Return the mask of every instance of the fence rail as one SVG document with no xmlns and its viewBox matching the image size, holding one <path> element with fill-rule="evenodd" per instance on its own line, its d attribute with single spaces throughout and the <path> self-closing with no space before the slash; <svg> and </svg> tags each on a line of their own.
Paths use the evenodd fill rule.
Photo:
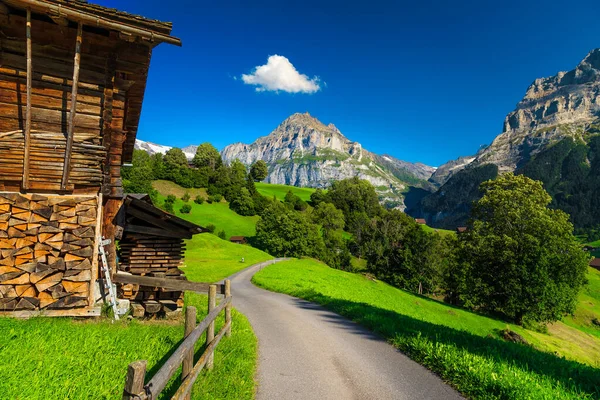
<svg viewBox="0 0 600 400">
<path fill-rule="evenodd" d="M 231 336 L 231 306 L 232 298 L 230 280 L 225 280 L 223 285 L 208 285 L 208 314 L 196 327 L 196 308 L 191 306 L 187 307 L 185 318 L 185 338 L 176 350 L 150 380 L 144 385 L 147 362 L 143 360 L 134 362 L 129 365 L 123 396 L 123 400 L 146 400 L 157 399 L 179 367 L 183 364 L 182 373 L 182 383 L 172 399 L 185 400 L 189 399 L 193 384 L 200 373 L 205 367 L 209 370 L 213 368 L 215 349 L 224 336 Z M 206 347 L 195 366 L 193 365 L 194 351 L 194 346 L 206 330 Z M 215 337 L 215 320 L 224 309 L 225 313 L 225 324 Z M 223 286 L 224 299 L 216 306 L 217 286 Z"/>
</svg>

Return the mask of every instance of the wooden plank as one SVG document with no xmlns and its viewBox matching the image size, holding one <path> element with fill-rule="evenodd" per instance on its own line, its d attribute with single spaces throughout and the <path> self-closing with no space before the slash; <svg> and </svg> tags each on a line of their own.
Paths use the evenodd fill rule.
<svg viewBox="0 0 600 400">
<path fill-rule="evenodd" d="M 24 147 L 23 170 L 23 189 L 29 189 L 29 158 L 30 144 L 31 122 L 31 112 L 32 70 L 32 61 L 31 38 L 31 11 L 28 7 L 27 12 L 26 31 L 27 45 L 27 75 L 26 106 L 26 116 L 24 136 Z"/>
<path fill-rule="evenodd" d="M 117 273 L 112 275 L 113 282 L 127 284 L 134 284 L 151 287 L 157 287 L 181 291 L 192 291 L 200 293 L 208 293 L 211 284 L 194 282 L 181 279 L 163 278 L 133 275 L 122 273 Z M 216 284 L 218 294 L 224 294 L 225 288 L 223 284 Z"/>
<path fill-rule="evenodd" d="M 231 301 L 231 297 L 224 299 L 213 311 L 206 316 L 190 334 L 185 338 L 181 344 L 173 353 L 161 368 L 145 386 L 146 389 L 150 394 L 153 399 L 157 398 L 173 375 L 177 370 L 191 349 L 192 351 L 196 343 L 203 333 L 207 330 L 208 326 Z"/>
<path fill-rule="evenodd" d="M 76 112 L 77 94 L 81 53 L 82 33 L 82 23 L 79 21 L 78 26 L 76 43 L 74 61 L 74 65 L 73 80 L 71 100 L 71 106 L 68 123 L 67 132 L 67 144 L 64 161 L 64 166 L 61 185 L 62 190 L 66 190 L 66 188 L 69 178 L 71 163 L 71 157 L 73 142 L 73 137 L 75 117 Z"/>
<path fill-rule="evenodd" d="M 193 385 L 199 374 L 207 363 L 209 354 L 213 354 L 217 346 L 225 334 L 231 326 L 231 321 L 230 321 L 224 325 L 218 334 L 206 349 L 192 370 L 171 399 L 174 400 L 184 400 L 190 395 Z"/>
<path fill-rule="evenodd" d="M 192 239 L 192 233 L 180 234 L 179 232 L 167 231 L 161 229 L 131 224 L 127 224 L 124 231 L 129 232 L 138 233 L 164 237 L 170 237 L 188 239 Z"/>
<path fill-rule="evenodd" d="M 188 306 L 186 309 L 185 318 L 185 327 L 184 338 L 189 336 L 194 329 L 196 325 L 196 320 L 197 312 L 196 308 L 192 306 Z M 187 378 L 193 368 L 194 355 L 194 351 L 195 350 L 191 349 L 183 361 L 182 368 L 182 383 Z M 190 400 L 189 394 L 183 398 L 186 400 Z"/>
<path fill-rule="evenodd" d="M 144 395 L 144 382 L 145 378 L 147 361 L 143 360 L 139 361 L 136 361 L 130 364 L 129 363 L 124 390 L 122 398 L 124 400 L 132 400 L 141 398 L 139 395 Z"/>
<path fill-rule="evenodd" d="M 209 289 L 208 298 L 208 315 L 216 308 L 216 292 L 217 288 L 216 285 L 212 284 Z M 206 338 L 206 342 L 207 348 L 214 339 L 215 335 L 215 324 L 214 320 L 209 323 L 207 330 Z M 206 366 L 208 370 L 212 370 L 214 366 L 214 354 L 212 351 L 210 352 L 207 351 L 208 355 L 207 359 Z"/>
</svg>

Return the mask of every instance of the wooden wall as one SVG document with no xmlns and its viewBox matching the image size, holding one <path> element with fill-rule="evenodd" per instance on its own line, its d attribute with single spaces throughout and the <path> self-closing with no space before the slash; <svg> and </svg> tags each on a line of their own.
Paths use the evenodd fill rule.
<svg viewBox="0 0 600 400">
<path fill-rule="evenodd" d="M 0 192 L 0 312 L 25 310 L 48 312 L 54 310 L 65 311 L 75 309 L 90 309 L 94 300 L 93 285 L 97 277 L 97 258 L 98 196 L 70 196 L 5 193 Z"/>
<path fill-rule="evenodd" d="M 73 161 L 67 190 L 82 193 L 96 193 L 101 189 L 106 196 L 122 196 L 120 177 L 120 165 L 130 157 L 139 119 L 151 53 L 150 46 L 120 40 L 117 33 L 84 26 L 83 31 L 80 70 L 74 129 Z M 76 34 L 76 24 L 71 22 L 68 26 L 58 25 L 47 17 L 33 14 L 31 30 L 32 50 L 32 138 L 30 168 L 30 191 L 55 191 L 59 189 L 63 167 L 67 127 L 70 110 Z M 12 10 L 0 28 L 0 190 L 20 191 L 23 174 L 23 152 L 26 99 L 26 18 L 24 12 Z"/>
<path fill-rule="evenodd" d="M 182 271 L 178 268 L 182 263 L 185 247 L 183 239 L 160 237 L 148 235 L 126 233 L 120 242 L 120 257 L 119 270 L 135 275 L 161 277 L 176 279 L 185 279 Z M 169 314 L 182 308 L 183 304 L 184 292 L 130 284 L 118 284 L 119 298 L 129 299 L 133 303 L 140 306 L 138 316 L 159 313 Z"/>
</svg>

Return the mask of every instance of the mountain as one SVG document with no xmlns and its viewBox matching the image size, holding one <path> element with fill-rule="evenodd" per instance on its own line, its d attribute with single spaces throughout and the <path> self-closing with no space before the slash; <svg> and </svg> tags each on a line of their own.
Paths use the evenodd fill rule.
<svg viewBox="0 0 600 400">
<path fill-rule="evenodd" d="M 236 159 L 249 166 L 258 160 L 264 160 L 270 169 L 266 182 L 304 187 L 328 187 L 332 181 L 358 176 L 371 182 L 379 192 L 381 199 L 392 205 L 404 208 L 402 192 L 406 191 L 408 184 L 428 186 L 427 181 L 435 169 L 423 164 L 414 164 L 402 161 L 389 156 L 380 156 L 366 150 L 357 142 L 350 141 L 332 124 L 326 125 L 307 113 L 296 113 L 286 119 L 272 132 L 267 136 L 261 137 L 251 144 L 235 143 L 224 148 L 221 154 L 224 161 L 229 163 Z"/>
<path fill-rule="evenodd" d="M 595 190 L 600 190 L 600 157 L 598 153 L 600 126 L 600 49 L 595 49 L 588 54 L 575 69 L 547 78 L 536 79 L 527 90 L 523 99 L 517 104 L 516 109 L 506 116 L 503 130 L 490 145 L 482 149 L 474 156 L 461 158 L 442 165 L 432 175 L 429 181 L 442 186 L 436 192 L 426 196 L 408 211 L 412 216 L 425 218 L 431 226 L 450 228 L 465 224 L 471 203 L 481 196 L 476 188 L 482 180 L 495 178 L 497 174 L 509 171 L 520 173 L 542 181 L 553 198 L 552 206 L 568 211 L 576 227 L 580 229 L 591 229 L 600 223 L 600 211 L 595 211 L 591 204 L 599 204 Z"/>
<path fill-rule="evenodd" d="M 166 152 L 172 148 L 172 146 L 161 145 L 150 142 L 144 141 L 136 138 L 134 149 L 143 150 L 152 155 L 159 153 L 164 155 Z M 190 145 L 183 148 L 182 149 L 188 160 L 192 160 L 196 152 L 198 145 Z"/>
<path fill-rule="evenodd" d="M 567 72 L 560 72 L 552 77 L 536 79 L 528 88 L 524 97 L 517 105 L 515 110 L 506 116 L 502 133 L 495 138 L 491 145 L 481 150 L 473 157 L 463 157 L 461 162 L 452 161 L 441 166 L 431 177 L 431 181 L 441 184 L 445 183 L 452 175 L 469 165 L 481 165 L 487 163 L 492 163 L 498 166 L 500 172 L 514 171 L 546 146 L 567 137 L 576 137 L 600 117 L 600 49 L 594 49 L 584 58 L 575 69 Z"/>
</svg>

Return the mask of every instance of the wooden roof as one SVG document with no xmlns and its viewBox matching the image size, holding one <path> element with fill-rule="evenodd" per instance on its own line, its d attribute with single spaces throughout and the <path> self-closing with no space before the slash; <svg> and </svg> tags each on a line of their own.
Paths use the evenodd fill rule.
<svg viewBox="0 0 600 400">
<path fill-rule="evenodd" d="M 597 269 L 600 270 L 600 258 L 594 258 L 590 261 L 589 266 Z"/>
<path fill-rule="evenodd" d="M 6 4 L 13 7 L 25 9 L 30 8 L 32 12 L 46 14 L 54 18 L 63 18 L 90 26 L 114 30 L 129 35 L 142 38 L 156 44 L 165 42 L 181 46 L 181 40 L 170 35 L 172 28 L 172 23 L 155 20 L 86 2 L 74 0 L 1 0 Z"/>
<path fill-rule="evenodd" d="M 128 232 L 156 236 L 190 239 L 193 235 L 207 230 L 202 227 L 166 212 L 156 207 L 144 197 L 139 195 L 126 195 L 122 209 L 124 213 L 122 224 L 125 232 Z"/>
<path fill-rule="evenodd" d="M 415 221 L 419 224 L 426 224 L 426 220 L 422 218 L 416 218 Z"/>
</svg>

